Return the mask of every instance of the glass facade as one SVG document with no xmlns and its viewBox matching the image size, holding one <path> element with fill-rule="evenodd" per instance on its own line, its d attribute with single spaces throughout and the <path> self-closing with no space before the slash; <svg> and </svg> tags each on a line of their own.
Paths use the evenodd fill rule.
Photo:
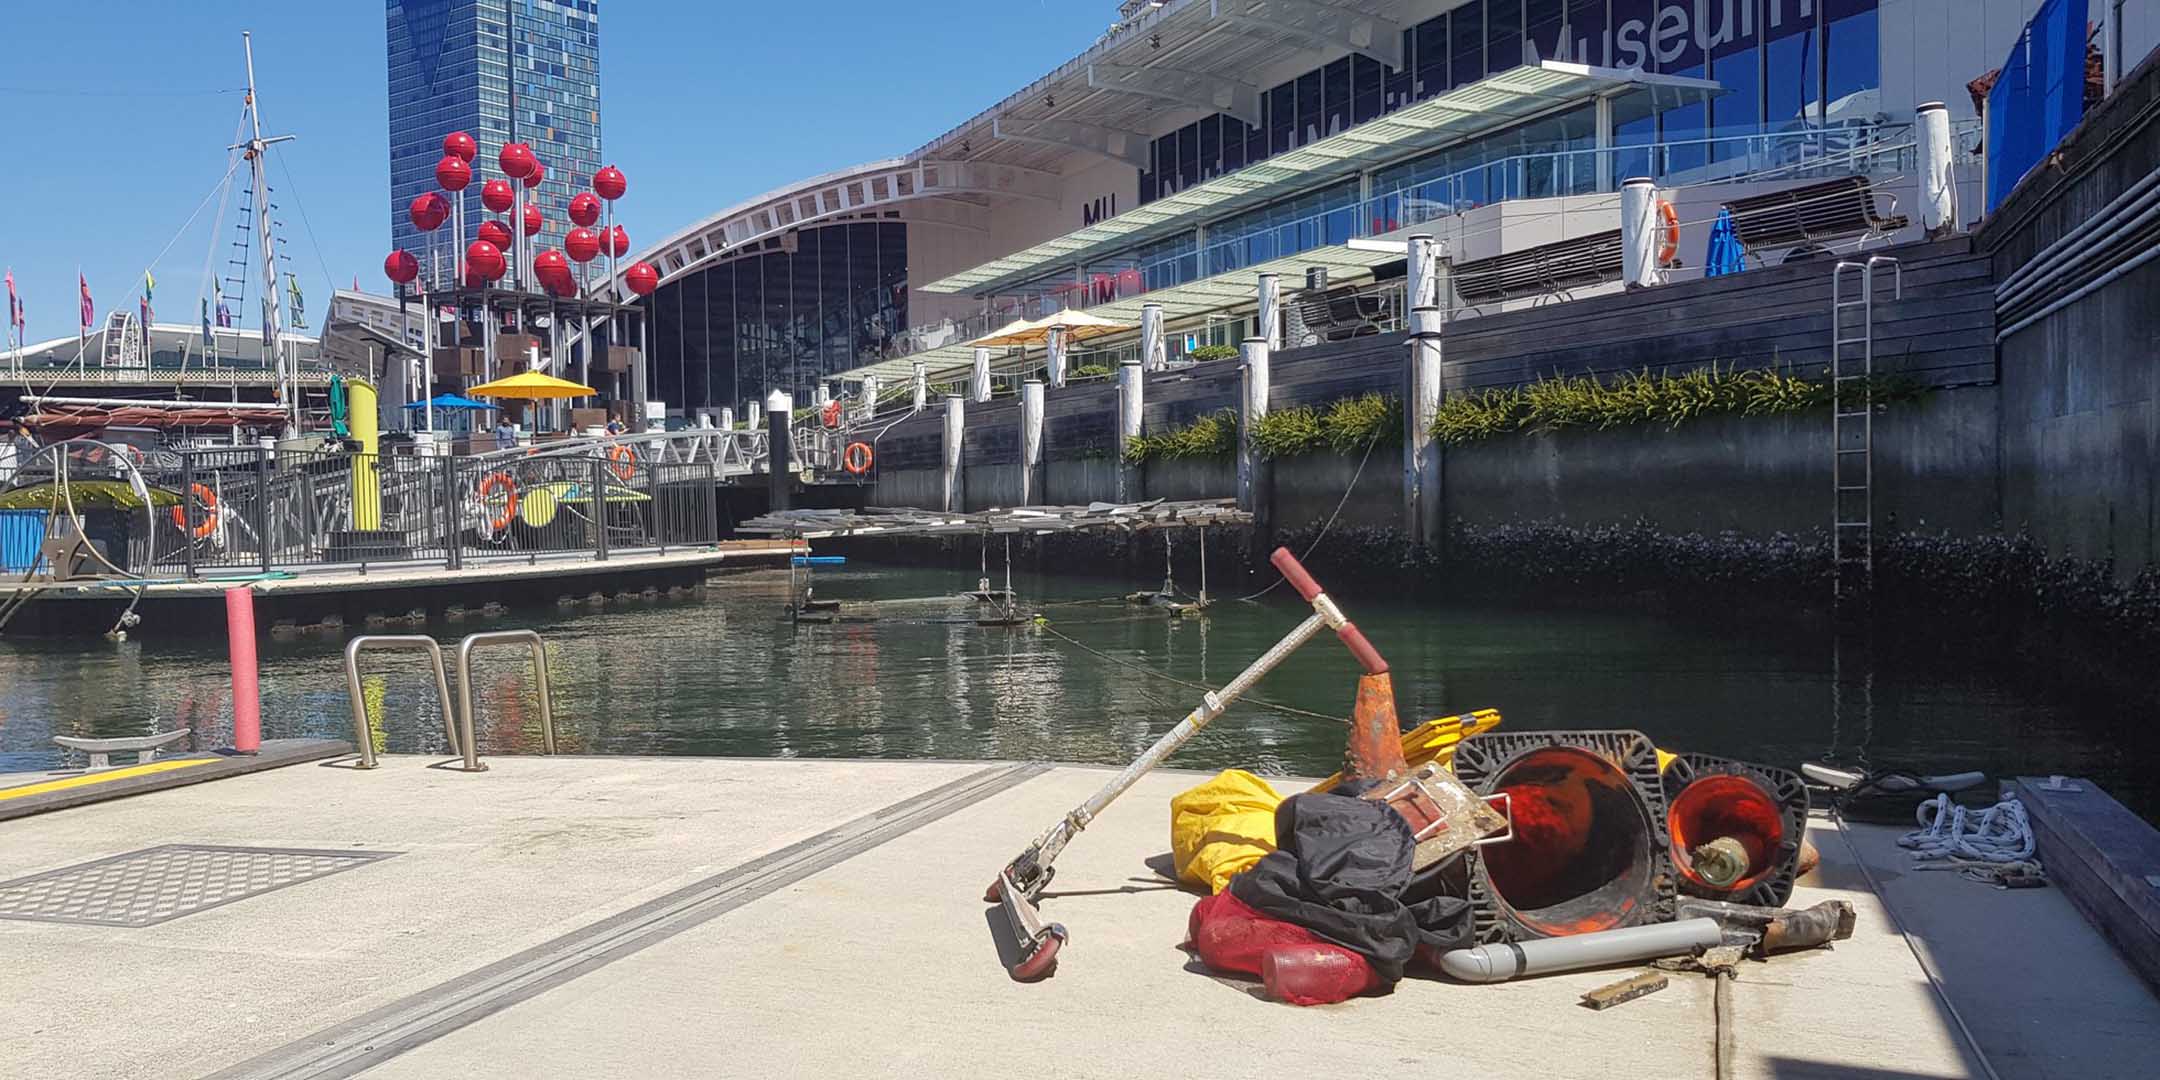
<svg viewBox="0 0 2160 1080">
<path fill-rule="evenodd" d="M 1656 94 L 1636 94 L 1616 104 L 1615 142 L 1646 148 L 1636 155 L 1621 155 L 1617 173 L 1672 176 L 1745 151 L 1739 144 L 1711 140 L 1863 120 L 1880 109 L 1876 0 L 1472 0 L 1402 32 L 1403 69 L 1399 71 L 1360 56 L 1334 61 L 1262 92 L 1262 124 L 1253 127 L 1226 115 L 1211 116 L 1153 140 L 1151 166 L 1140 173 L 1139 202 L 1145 203 L 1523 63 L 1552 59 L 1716 80 L 1728 90 L 1710 103 L 1661 101 Z M 1578 136 L 1573 132 L 1517 135 L 1518 143 L 1575 147 Z"/>
<path fill-rule="evenodd" d="M 526 193 L 540 205 L 546 224 L 536 243 L 556 247 L 568 229 L 567 204 L 602 164 L 598 63 L 598 0 L 387 0 L 391 244 L 426 260 L 424 239 L 407 219 L 407 206 L 420 193 L 436 190 L 434 175 L 443 136 L 458 129 L 471 133 L 479 145 L 475 182 L 465 191 L 468 234 L 488 215 L 477 199 L 481 180 L 498 175 L 494 163 L 504 142 L 529 142 L 548 171 L 541 186 Z"/>
<path fill-rule="evenodd" d="M 818 380 L 880 358 L 908 323 L 906 224 L 897 221 L 847 222 L 805 229 L 763 244 L 761 250 L 672 279 L 649 298 L 652 396 L 677 413 L 740 404 L 778 387 L 804 400 Z"/>
</svg>

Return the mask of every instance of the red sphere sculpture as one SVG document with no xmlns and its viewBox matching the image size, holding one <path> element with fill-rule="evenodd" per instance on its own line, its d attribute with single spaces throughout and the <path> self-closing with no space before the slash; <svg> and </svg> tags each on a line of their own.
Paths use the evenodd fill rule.
<svg viewBox="0 0 2160 1080">
<path fill-rule="evenodd" d="M 508 226 L 500 221 L 491 219 L 481 222 L 476 231 L 477 239 L 492 245 L 500 251 L 508 248 L 512 242 L 512 235 Z"/>
<path fill-rule="evenodd" d="M 425 192 L 413 199 L 409 207 L 409 218 L 415 227 L 424 232 L 433 231 L 446 221 L 450 212 L 450 204 L 437 192 Z"/>
<path fill-rule="evenodd" d="M 484 281 L 493 281 L 502 277 L 507 267 L 501 249 L 496 245 L 486 240 L 477 240 L 467 248 L 466 259 L 469 275 Z"/>
<path fill-rule="evenodd" d="M 501 179 L 490 179 L 483 186 L 481 199 L 483 204 L 488 210 L 499 213 L 508 211 L 514 205 L 514 189 L 509 181 Z"/>
<path fill-rule="evenodd" d="M 593 176 L 592 188 L 601 198 L 611 202 L 619 199 L 626 193 L 627 181 L 625 175 L 612 164 L 602 168 Z"/>
<path fill-rule="evenodd" d="M 470 165 L 464 160 L 454 156 L 445 156 L 438 163 L 435 170 L 435 176 L 439 186 L 447 191 L 456 192 L 464 190 L 468 185 L 472 177 Z"/>
<path fill-rule="evenodd" d="M 539 208 L 536 204 L 529 202 L 523 206 L 523 223 L 525 236 L 531 237 L 541 232 L 544 225 L 544 218 Z"/>
<path fill-rule="evenodd" d="M 394 283 L 401 286 L 415 280 L 419 272 L 419 265 L 415 257 L 409 252 L 400 249 L 390 252 L 384 262 L 384 271 L 387 278 Z"/>
<path fill-rule="evenodd" d="M 640 296 L 648 295 L 656 289 L 659 282 L 659 276 L 655 268 L 643 261 L 636 263 L 625 272 L 625 280 L 632 292 Z"/>
<path fill-rule="evenodd" d="M 546 168 L 543 162 L 535 159 L 532 169 L 523 177 L 526 188 L 537 188 L 546 178 Z"/>
<path fill-rule="evenodd" d="M 626 231 L 623 227 L 618 225 L 607 231 L 604 240 L 604 246 L 610 255 L 619 258 L 625 256 L 630 249 L 630 242 Z"/>
<path fill-rule="evenodd" d="M 521 179 L 531 172 L 537 163 L 533 150 L 527 143 L 505 143 L 498 156 L 498 165 L 505 175 L 514 179 Z"/>
<path fill-rule="evenodd" d="M 569 275 L 569 266 L 563 252 L 552 248 L 541 251 L 533 257 L 533 267 L 535 275 L 544 285 L 552 277 Z"/>
<path fill-rule="evenodd" d="M 454 156 L 469 164 L 475 158 L 477 151 L 477 144 L 471 135 L 463 131 L 455 131 L 445 136 L 442 143 L 442 150 L 445 157 Z"/>
<path fill-rule="evenodd" d="M 602 211 L 601 203 L 598 197 L 590 192 L 582 192 L 572 198 L 568 206 L 568 216 L 575 225 L 583 227 L 591 227 L 599 221 Z"/>
<path fill-rule="evenodd" d="M 569 258 L 580 263 L 588 262 L 600 254 L 601 240 L 598 232 L 591 228 L 581 226 L 570 230 L 566 236 L 564 247 Z"/>
</svg>

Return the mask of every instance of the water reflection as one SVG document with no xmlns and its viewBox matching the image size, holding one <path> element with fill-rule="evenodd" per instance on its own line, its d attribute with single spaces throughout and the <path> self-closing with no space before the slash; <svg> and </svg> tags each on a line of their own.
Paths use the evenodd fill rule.
<svg viewBox="0 0 2160 1080">
<path fill-rule="evenodd" d="M 715 579 L 705 598 L 529 612 L 431 627 L 447 643 L 476 630 L 531 625 L 550 641 L 560 750 L 579 754 L 1025 758 L 1104 763 L 1127 762 L 1193 705 L 1197 691 L 1106 662 L 1036 627 L 976 627 L 967 601 L 886 603 L 879 621 L 796 625 L 786 619 L 787 578 L 779 572 Z M 2160 737 L 2121 720 L 2109 704 L 2058 700 L 2006 682 L 1997 670 L 1919 671 L 1833 647 L 1826 635 L 1787 639 L 1637 616 L 1421 607 L 1354 600 L 1351 613 L 1391 660 L 1406 722 L 1487 706 L 1503 710 L 1507 729 L 1641 728 L 1666 747 L 1740 756 L 1788 766 L 1829 753 L 1936 769 L 2089 774 L 2149 814 L 2160 801 L 2152 781 L 2133 769 Z M 204 747 L 227 740 L 231 706 L 221 647 L 153 625 L 127 644 L 0 639 L 0 770 L 57 768 L 52 733 L 121 734 L 194 727 Z M 1106 655 L 1190 682 L 1226 682 L 1301 617 L 1289 601 L 1219 605 L 1208 620 L 1175 619 L 1080 599 L 1121 594 L 1127 582 L 1021 577 L 1020 594 L 1047 607 L 1052 629 Z M 1341 754 L 1340 726 L 1279 710 L 1241 705 L 1208 728 L 1173 763 L 1307 774 L 1330 772 Z M 262 684 L 266 736 L 352 736 L 338 638 L 304 637 L 266 643 Z M 418 656 L 381 655 L 365 687 L 387 751 L 447 754 L 440 709 Z M 477 736 L 484 754 L 537 752 L 541 733 L 524 654 L 485 650 L 476 659 Z M 1357 670 L 1345 651 L 1325 637 L 1292 657 L 1255 691 L 1288 707 L 1345 717 Z M 972 573 L 852 568 L 819 576 L 819 596 L 847 601 L 939 596 L 973 586 Z"/>
</svg>

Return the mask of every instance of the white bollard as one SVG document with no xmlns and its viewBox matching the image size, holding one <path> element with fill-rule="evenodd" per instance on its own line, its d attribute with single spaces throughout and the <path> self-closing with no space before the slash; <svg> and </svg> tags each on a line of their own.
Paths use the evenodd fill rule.
<svg viewBox="0 0 2160 1080">
<path fill-rule="evenodd" d="M 1117 502 L 1135 501 L 1140 497 L 1138 471 L 1125 460 L 1125 451 L 1131 440 L 1141 435 L 1145 367 L 1138 361 L 1126 361 L 1120 365 L 1118 375 L 1117 454 Z"/>
<path fill-rule="evenodd" d="M 978 403 L 990 401 L 991 397 L 990 352 L 987 347 L 979 347 L 973 350 L 973 364 L 970 387 L 972 400 Z"/>
<path fill-rule="evenodd" d="M 1265 338 L 1254 336 L 1243 342 L 1242 405 L 1240 409 L 1237 470 L 1239 507 L 1258 516 L 1261 512 L 1258 502 L 1263 484 L 1262 461 L 1258 452 L 1256 435 L 1257 423 L 1268 412 L 1270 348 Z"/>
<path fill-rule="evenodd" d="M 1653 180 L 1637 176 L 1626 181 L 1621 191 L 1621 213 L 1623 256 L 1623 279 L 1627 288 L 1649 287 L 1660 283 L 1660 274 L 1656 264 L 1657 226 L 1656 190 Z"/>
<path fill-rule="evenodd" d="M 1040 381 L 1030 379 L 1022 383 L 1020 398 L 1020 457 L 1019 506 L 1031 505 L 1040 494 L 1041 482 L 1040 473 L 1044 414 L 1044 386 Z"/>
<path fill-rule="evenodd" d="M 957 395 L 946 397 L 942 452 L 942 510 L 949 512 L 957 512 L 963 509 L 964 493 L 962 487 L 962 454 L 964 439 L 964 401 Z"/>
<path fill-rule="evenodd" d="M 1960 227 L 1948 108 L 1941 102 L 1931 102 L 1919 106 L 1916 116 L 1918 130 L 1916 141 L 1921 220 L 1927 236 L 1933 238 L 1958 232 Z"/>
<path fill-rule="evenodd" d="M 1145 371 L 1158 371 L 1167 369 L 1167 356 L 1163 310 L 1160 304 L 1149 303 L 1142 306 L 1141 323 L 1142 351 L 1141 364 Z"/>
<path fill-rule="evenodd" d="M 723 430 L 733 431 L 735 427 L 735 409 L 731 406 L 722 406 L 720 412 L 719 427 Z"/>
</svg>

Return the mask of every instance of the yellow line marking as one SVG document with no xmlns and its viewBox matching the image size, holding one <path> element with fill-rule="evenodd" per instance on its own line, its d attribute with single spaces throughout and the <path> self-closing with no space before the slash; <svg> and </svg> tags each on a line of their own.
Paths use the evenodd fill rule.
<svg viewBox="0 0 2160 1080">
<path fill-rule="evenodd" d="M 215 762 L 218 758 L 185 758 L 160 761 L 44 782 L 0 789 L 0 801 L 60 791 L 117 780 L 175 770 Z"/>
</svg>

